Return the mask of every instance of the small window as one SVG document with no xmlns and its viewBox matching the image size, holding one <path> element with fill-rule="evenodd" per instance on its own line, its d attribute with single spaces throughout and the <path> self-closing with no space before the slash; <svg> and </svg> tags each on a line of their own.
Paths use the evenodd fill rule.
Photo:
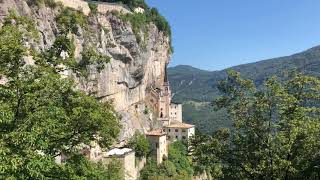
<svg viewBox="0 0 320 180">
<path fill-rule="evenodd" d="M 186 139 L 186 136 L 182 136 L 183 139 Z"/>
<path fill-rule="evenodd" d="M 171 132 L 171 129 L 169 129 L 169 132 Z"/>
<path fill-rule="evenodd" d="M 172 136 L 168 136 L 169 140 L 171 137 Z"/>
<path fill-rule="evenodd" d="M 178 139 L 178 136 L 176 136 L 176 139 Z"/>
<path fill-rule="evenodd" d="M 174 114 L 177 115 L 177 113 Z"/>
<path fill-rule="evenodd" d="M 183 128 L 182 132 L 186 132 L 185 128 L 184 130 Z"/>
<path fill-rule="evenodd" d="M 175 129 L 175 132 L 178 132 L 178 129 Z"/>
</svg>

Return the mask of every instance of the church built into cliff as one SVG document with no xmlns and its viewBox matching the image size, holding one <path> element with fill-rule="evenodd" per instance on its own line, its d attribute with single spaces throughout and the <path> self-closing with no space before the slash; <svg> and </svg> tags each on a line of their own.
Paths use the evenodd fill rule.
<svg viewBox="0 0 320 180">
<path fill-rule="evenodd" d="M 167 75 L 167 67 L 165 67 L 164 80 L 162 86 L 157 88 L 153 87 L 149 88 L 149 95 L 147 99 L 147 103 L 151 107 L 153 111 L 156 116 L 157 123 L 159 128 L 150 132 L 146 133 L 146 135 L 150 142 L 152 149 L 154 155 L 156 155 L 157 163 L 160 164 L 163 159 L 167 158 L 168 152 L 168 144 L 177 140 L 184 141 L 188 142 L 191 137 L 195 135 L 195 126 L 190 124 L 183 123 L 182 116 L 182 104 L 172 102 L 172 96 L 170 86 Z M 164 135 L 166 137 L 166 141 L 163 140 Z"/>
</svg>

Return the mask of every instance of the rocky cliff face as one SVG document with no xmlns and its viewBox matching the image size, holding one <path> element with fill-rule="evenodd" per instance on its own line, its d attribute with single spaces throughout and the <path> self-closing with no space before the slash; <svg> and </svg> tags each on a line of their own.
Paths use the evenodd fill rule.
<svg viewBox="0 0 320 180">
<path fill-rule="evenodd" d="M 143 131 L 148 130 L 152 125 L 152 121 L 149 115 L 144 112 L 145 104 L 146 88 L 154 83 L 161 85 L 163 81 L 164 69 L 170 58 L 169 47 L 169 39 L 152 24 L 148 25 L 148 32 L 144 39 L 144 46 L 139 45 L 130 23 L 124 21 L 113 13 L 99 13 L 88 17 L 88 28 L 83 28 L 79 27 L 78 33 L 69 35 L 73 37 L 75 46 L 75 56 L 77 60 L 81 60 L 81 53 L 85 46 L 89 44 L 96 48 L 96 50 L 105 55 L 111 57 L 111 61 L 105 65 L 105 68 L 100 72 L 96 71 L 93 64 L 89 69 L 89 76 L 85 78 L 77 76 L 70 70 L 66 70 L 65 74 L 74 77 L 78 85 L 78 87 L 87 93 L 94 93 L 96 97 L 104 101 L 113 101 L 115 108 L 122 118 L 121 120 L 123 127 L 120 139 L 124 139 L 134 133 L 137 129 Z M 61 12 L 61 7 L 53 8 L 45 6 L 36 6 L 28 4 L 25 0 L 3 0 L 0 4 L 0 21 L 8 14 L 9 9 L 15 10 L 19 15 L 28 16 L 35 20 L 37 28 L 40 33 L 40 41 L 32 45 L 41 51 L 45 50 L 52 46 L 57 36 L 58 29 L 57 28 L 56 16 Z"/>
</svg>

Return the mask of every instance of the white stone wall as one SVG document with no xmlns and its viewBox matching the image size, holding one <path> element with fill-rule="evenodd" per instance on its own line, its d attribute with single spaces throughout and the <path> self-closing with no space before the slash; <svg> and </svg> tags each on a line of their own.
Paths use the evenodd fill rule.
<svg viewBox="0 0 320 180">
<path fill-rule="evenodd" d="M 79 10 L 83 10 L 81 11 L 86 15 L 88 15 L 90 13 L 90 9 L 88 4 L 89 3 L 82 0 L 54 0 L 57 2 L 61 2 L 64 6 Z"/>
<path fill-rule="evenodd" d="M 114 11 L 120 12 L 124 14 L 129 13 L 131 13 L 131 11 L 125 7 L 126 6 L 120 4 L 106 3 L 98 3 L 98 12 L 105 14 L 106 13 Z"/>
<path fill-rule="evenodd" d="M 135 13 L 139 13 L 142 14 L 146 11 L 142 8 L 140 7 L 136 8 L 134 10 Z"/>
<path fill-rule="evenodd" d="M 103 163 L 108 164 L 115 159 L 119 161 L 120 164 L 121 162 L 124 172 L 123 171 L 125 179 L 126 180 L 136 180 L 137 178 L 138 172 L 136 168 L 135 161 L 135 152 L 133 151 L 131 152 L 123 155 L 112 157 L 114 156 L 108 157 L 106 157 L 103 159 L 102 160 Z"/>
<path fill-rule="evenodd" d="M 163 159 L 163 157 L 168 157 L 167 144 L 167 139 L 166 135 L 162 135 L 164 136 L 147 136 L 147 137 L 149 141 L 151 146 L 152 154 L 154 156 L 156 156 L 157 161 L 157 165 L 158 164 L 162 163 Z"/>
<path fill-rule="evenodd" d="M 135 152 L 131 152 L 133 153 L 128 153 L 130 154 L 125 155 L 124 160 L 125 180 L 136 180 L 137 178 L 137 173 L 135 163 Z"/>
<path fill-rule="evenodd" d="M 172 141 L 178 140 L 181 141 L 179 140 L 189 141 L 190 137 L 192 137 L 195 133 L 195 128 L 193 127 L 188 129 L 184 128 L 165 128 L 165 133 L 166 131 L 169 140 Z"/>
<path fill-rule="evenodd" d="M 170 117 L 171 121 L 177 121 L 182 123 L 182 104 L 176 104 L 172 103 L 170 106 Z"/>
<path fill-rule="evenodd" d="M 195 135 L 195 128 L 193 127 L 189 129 L 188 130 L 187 136 L 189 140 L 190 138 L 191 137 Z"/>
<path fill-rule="evenodd" d="M 104 14 L 109 12 L 116 11 L 122 13 L 131 13 L 129 9 L 127 9 L 124 5 L 112 3 L 103 3 L 93 2 L 95 3 L 99 4 L 98 5 L 97 9 L 99 13 L 103 13 Z M 89 15 L 90 11 L 90 10 L 88 2 L 81 0 L 54 0 L 57 2 L 61 2 L 64 6 L 79 10 L 81 10 L 85 15 Z"/>
<path fill-rule="evenodd" d="M 144 167 L 146 165 L 147 161 L 146 157 L 141 158 L 143 159 L 138 159 L 136 162 L 136 169 L 137 177 L 140 177 L 140 172 Z"/>
<path fill-rule="evenodd" d="M 168 157 L 167 144 L 167 137 L 165 136 L 161 136 L 159 139 L 159 147 L 158 151 L 159 163 L 162 163 L 164 157 Z"/>
</svg>

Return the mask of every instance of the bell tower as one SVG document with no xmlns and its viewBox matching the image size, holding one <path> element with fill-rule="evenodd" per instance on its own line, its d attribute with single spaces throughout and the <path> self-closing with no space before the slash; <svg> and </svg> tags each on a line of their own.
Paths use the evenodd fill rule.
<svg viewBox="0 0 320 180">
<path fill-rule="evenodd" d="M 166 64 L 164 71 L 164 80 L 163 84 L 161 88 L 159 106 L 159 116 L 158 114 L 159 120 L 163 121 L 164 124 L 170 124 L 170 113 L 171 95 L 170 85 L 169 84 L 167 70 L 167 66 Z"/>
</svg>

